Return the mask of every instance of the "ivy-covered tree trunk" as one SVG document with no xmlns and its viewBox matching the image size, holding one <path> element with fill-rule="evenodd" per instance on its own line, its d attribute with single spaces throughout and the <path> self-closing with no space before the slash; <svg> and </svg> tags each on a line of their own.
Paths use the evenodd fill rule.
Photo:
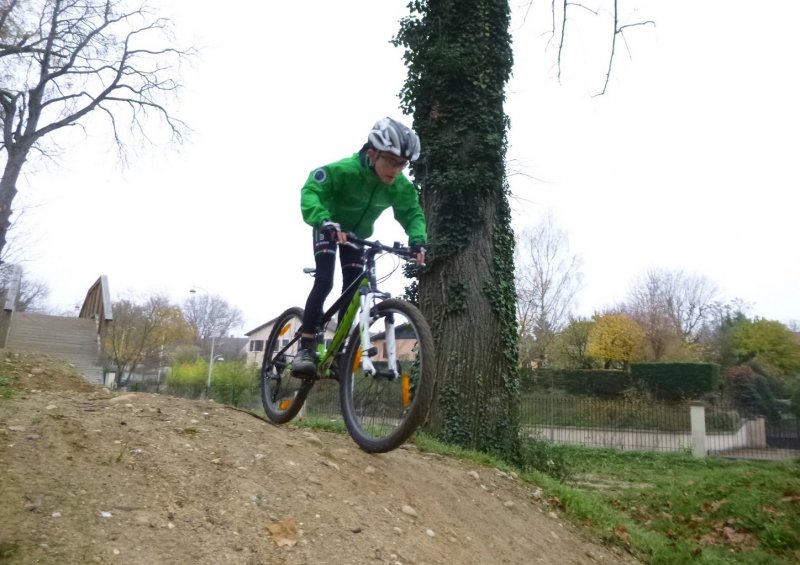
<svg viewBox="0 0 800 565">
<path fill-rule="evenodd" d="M 506 0 L 421 0 L 410 2 L 411 15 L 402 21 L 396 44 L 404 46 L 409 75 L 402 95 L 405 109 L 414 115 L 414 127 L 421 137 L 423 151 L 412 172 L 420 185 L 430 238 L 427 268 L 421 274 L 418 290 L 421 307 L 431 325 L 437 347 L 437 394 L 431 411 L 430 430 L 448 442 L 514 457 L 518 452 L 518 390 L 513 246 L 505 168 L 507 118 L 503 108 L 505 87 L 513 64 L 509 31 L 510 9 Z"/>
</svg>

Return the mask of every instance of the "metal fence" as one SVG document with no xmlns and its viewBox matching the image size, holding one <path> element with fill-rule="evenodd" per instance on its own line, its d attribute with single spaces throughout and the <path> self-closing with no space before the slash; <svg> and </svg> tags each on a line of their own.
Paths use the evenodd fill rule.
<svg viewBox="0 0 800 565">
<path fill-rule="evenodd" d="M 745 413 L 731 402 L 719 401 L 712 403 L 688 402 L 674 403 L 658 402 L 643 397 L 607 399 L 550 394 L 524 393 L 520 398 L 520 421 L 522 433 L 528 437 L 557 443 L 599 448 L 611 448 L 629 451 L 689 452 L 699 456 L 711 455 L 755 459 L 788 459 L 800 457 L 800 421 L 789 413 L 770 420 L 764 417 Z M 229 390 L 215 386 L 210 392 L 203 387 L 190 390 L 170 390 L 162 384 L 157 391 L 153 383 L 136 383 L 132 390 L 164 393 L 191 398 L 211 398 L 216 401 L 256 411 L 262 410 L 259 388 Z M 299 417 L 309 420 L 341 421 L 338 382 L 323 379 L 315 384 Z"/>
<path fill-rule="evenodd" d="M 626 450 L 675 451 L 691 448 L 691 436 L 690 413 L 688 407 L 621 399 L 607 400 L 589 397 L 561 396 L 523 394 L 520 403 L 520 422 L 524 433 L 529 437 L 548 440 L 553 442 L 591 447 L 614 448 Z"/>
<path fill-rule="evenodd" d="M 523 430 L 528 436 L 566 444 L 637 451 L 687 451 L 699 456 L 712 455 L 741 458 L 764 459 L 788 459 L 800 457 L 800 423 L 795 416 L 786 413 L 771 419 L 758 415 L 750 414 L 728 401 L 667 403 L 639 397 L 606 399 L 538 394 L 523 394 L 520 404 L 520 417 Z"/>
</svg>

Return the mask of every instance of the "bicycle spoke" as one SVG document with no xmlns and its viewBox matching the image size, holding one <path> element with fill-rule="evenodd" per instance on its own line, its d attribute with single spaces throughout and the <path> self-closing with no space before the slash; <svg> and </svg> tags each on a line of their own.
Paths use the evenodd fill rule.
<svg viewBox="0 0 800 565">
<path fill-rule="evenodd" d="M 262 401 L 266 415 L 274 422 L 284 423 L 294 418 L 302 407 L 312 384 L 291 375 L 292 364 L 299 347 L 298 333 L 302 323 L 302 309 L 293 308 L 283 313 L 276 321 L 265 347 L 261 373 Z"/>
<path fill-rule="evenodd" d="M 432 391 L 432 376 L 433 360 L 432 341 L 427 325 L 418 310 L 406 302 L 390 299 L 379 304 L 370 326 L 371 346 L 377 352 L 371 359 L 375 372 L 366 371 L 360 362 L 362 351 L 358 329 L 351 338 L 346 361 L 347 372 L 342 387 L 343 415 L 351 434 L 359 445 L 367 451 L 387 451 L 398 446 L 410 436 L 425 416 Z M 393 342 L 395 351 L 394 360 L 390 356 Z"/>
</svg>

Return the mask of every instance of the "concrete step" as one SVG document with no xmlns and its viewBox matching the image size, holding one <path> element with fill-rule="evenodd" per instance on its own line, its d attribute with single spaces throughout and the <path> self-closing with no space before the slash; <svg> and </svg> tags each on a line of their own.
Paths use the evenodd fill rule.
<svg viewBox="0 0 800 565">
<path fill-rule="evenodd" d="M 73 366 L 91 382 L 95 384 L 103 384 L 103 371 L 100 363 L 95 321 L 90 319 L 52 316 L 23 312 L 14 312 L 12 318 L 6 347 L 10 349 L 41 352 L 56 358 L 60 358 Z"/>
</svg>

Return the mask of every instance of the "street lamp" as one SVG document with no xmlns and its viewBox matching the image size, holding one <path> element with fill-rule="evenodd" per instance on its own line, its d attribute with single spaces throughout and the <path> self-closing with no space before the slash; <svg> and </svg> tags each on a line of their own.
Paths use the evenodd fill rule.
<svg viewBox="0 0 800 565">
<path fill-rule="evenodd" d="M 207 391 L 210 391 L 211 379 L 213 368 L 214 360 L 215 338 L 212 334 L 212 341 L 209 362 L 208 366 L 207 385 Z"/>
</svg>

